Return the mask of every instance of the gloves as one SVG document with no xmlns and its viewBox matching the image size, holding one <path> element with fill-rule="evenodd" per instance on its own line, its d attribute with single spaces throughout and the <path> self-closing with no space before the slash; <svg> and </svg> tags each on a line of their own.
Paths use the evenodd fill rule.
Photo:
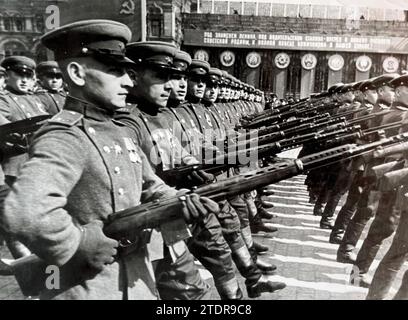
<svg viewBox="0 0 408 320">
<path fill-rule="evenodd" d="M 192 194 L 180 196 L 180 199 L 182 207 L 182 212 L 185 219 L 187 223 L 191 223 L 195 220 L 206 217 L 210 212 L 218 212 L 219 208 L 218 204 L 212 200 L 206 197 L 201 197 L 197 194 L 194 193 Z"/>
<path fill-rule="evenodd" d="M 81 268 L 80 273 L 84 271 L 94 275 L 102 271 L 106 264 L 112 264 L 114 261 L 114 257 L 117 253 L 117 248 L 119 244 L 116 240 L 106 237 L 103 232 L 103 223 L 99 220 L 95 220 L 83 226 L 82 238 L 78 249 L 72 259 L 68 263 L 73 265 L 78 273 L 78 267 Z"/>
<path fill-rule="evenodd" d="M 211 183 L 215 180 L 215 176 L 202 170 L 195 170 L 197 171 L 193 171 L 189 176 L 188 174 L 188 178 L 193 184 L 200 185 L 210 183 Z"/>
</svg>

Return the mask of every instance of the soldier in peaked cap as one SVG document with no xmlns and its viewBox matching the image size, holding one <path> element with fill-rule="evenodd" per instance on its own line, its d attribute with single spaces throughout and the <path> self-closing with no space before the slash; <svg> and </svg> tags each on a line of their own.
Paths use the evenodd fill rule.
<svg viewBox="0 0 408 320">
<path fill-rule="evenodd" d="M 358 273 L 352 275 L 353 283 L 357 282 L 362 286 L 367 286 L 369 282 L 367 278 L 367 274 L 384 240 L 392 235 L 396 229 L 401 212 L 401 208 L 398 204 L 397 198 L 399 190 L 393 189 L 394 190 L 382 191 L 379 192 L 379 198 L 374 220 L 371 225 L 367 235 L 357 255 L 355 264 L 358 268 Z M 374 84 L 377 88 L 379 99 L 381 94 L 383 94 L 383 103 L 394 99 L 393 93 L 381 92 L 383 90 L 393 90 L 395 83 L 399 88 L 395 103 L 389 112 L 380 118 L 376 125 L 383 125 L 400 121 L 403 123 L 399 128 L 387 130 L 387 135 L 393 135 L 408 131 L 407 121 L 408 115 L 408 108 L 399 108 L 395 107 L 407 102 L 401 99 L 400 90 L 406 90 L 407 84 L 400 80 L 399 76 L 387 74 L 373 80 Z M 403 166 L 405 154 L 397 154 L 383 158 L 379 158 L 377 164 L 399 161 Z"/>
<path fill-rule="evenodd" d="M 47 113 L 45 106 L 40 99 L 31 93 L 31 82 L 35 75 L 35 71 L 36 65 L 35 61 L 30 58 L 23 56 L 11 56 L 6 58 L 2 61 L 1 66 L 7 71 L 7 83 L 5 91 L 0 97 L 0 124 L 17 121 L 40 115 L 46 115 Z M 5 182 L 9 187 L 12 186 L 17 177 L 21 167 L 28 157 L 27 152 L 19 155 L 10 157 L 6 155 L 3 156 L 2 165 L 5 177 Z M 10 239 L 6 242 L 14 258 L 17 258 L 29 254 L 29 250 L 19 242 Z M 27 137 L 23 136 L 15 136 L 16 140 L 16 144 L 27 147 Z"/>
<path fill-rule="evenodd" d="M 108 20 L 87 20 L 73 23 L 57 29 L 43 36 L 42 43 L 54 52 L 68 85 L 70 94 L 67 99 L 63 110 L 52 118 L 35 136 L 31 148 L 30 157 L 20 172 L 19 178 L 5 203 L 5 211 L 2 218 L 2 227 L 7 230 L 48 264 L 60 267 L 60 289 L 43 288 L 40 293 L 41 299 L 157 299 L 155 280 L 147 246 L 152 231 L 146 230 L 129 236 L 126 250 L 117 252 L 118 242 L 106 236 L 102 231 L 103 223 L 109 214 L 153 200 L 176 195 L 177 191 L 164 184 L 154 173 L 146 157 L 135 142 L 137 138 L 133 132 L 112 118 L 115 111 L 126 106 L 126 97 L 133 84 L 126 70 L 133 62 L 125 56 L 125 46 L 131 37 L 131 29 L 120 23 Z M 205 215 L 202 205 L 195 207 L 200 198 L 196 195 L 187 197 L 183 212 L 188 219 L 190 210 Z"/>
<path fill-rule="evenodd" d="M 183 165 L 200 163 L 183 148 L 181 141 L 189 139 L 190 132 L 184 130 L 187 121 L 179 122 L 179 118 L 184 120 L 186 115 L 177 111 L 185 96 L 187 87 L 186 76 L 186 71 L 191 61 L 191 57 L 186 52 L 178 51 L 174 55 L 172 67 L 160 72 L 169 73 L 171 84 L 171 92 L 169 98 L 171 107 L 160 105 L 155 106 L 151 105 L 147 110 L 141 105 L 142 99 L 151 89 L 148 83 L 135 83 L 135 89 L 129 97 L 136 105 L 130 116 L 120 115 L 121 121 L 125 121 L 139 133 L 141 148 L 151 155 L 154 150 L 155 156 L 160 161 L 151 161 L 156 172 L 160 177 L 167 170 Z M 209 215 L 198 223 L 190 224 L 189 228 L 192 233 L 192 237 L 187 239 L 188 248 L 205 267 L 212 273 L 216 287 L 222 299 L 237 299 L 243 296 L 234 273 L 231 254 L 227 244 L 222 235 L 221 227 L 214 213 L 209 213 Z M 159 261 L 156 274 L 159 290 L 162 296 L 167 299 L 191 299 L 198 298 L 200 285 L 192 276 L 197 270 L 194 263 L 188 264 L 179 259 L 166 268 L 165 261 Z M 206 181 L 210 182 L 215 177 L 200 170 L 187 176 L 181 177 L 180 181 L 186 182 L 193 180 L 195 185 L 201 185 Z M 137 61 L 139 57 L 140 46 L 150 46 L 151 42 L 140 43 L 137 50 L 133 51 L 132 44 L 128 47 L 127 53 L 129 57 Z M 167 239 L 174 237 L 177 230 L 173 221 L 172 228 L 161 227 L 163 237 Z M 174 184 L 174 179 L 162 176 Z M 189 275 L 185 280 L 179 275 Z M 190 287 L 193 282 L 197 283 L 194 288 Z M 171 235 L 165 235 L 166 231 L 171 231 Z M 143 86 L 136 92 L 139 85 Z M 163 49 L 162 55 L 166 54 Z M 172 281 L 175 285 L 171 287 Z"/>
<path fill-rule="evenodd" d="M 36 94 L 43 102 L 47 107 L 48 112 L 53 115 L 61 111 L 63 106 L 65 102 L 66 94 L 63 87 L 63 80 L 61 71 L 57 62 L 55 61 L 46 61 L 38 64 L 36 69 L 36 73 L 42 89 L 37 90 Z"/>
<path fill-rule="evenodd" d="M 174 62 L 177 50 L 174 45 L 162 42 L 149 41 L 145 42 L 132 43 L 127 46 L 127 55 L 136 62 L 134 69 L 135 74 L 134 81 L 135 85 L 128 98 L 128 102 L 131 103 L 131 113 L 127 115 L 118 115 L 120 120 L 125 122 L 138 133 L 139 139 L 138 143 L 145 152 L 150 155 L 149 159 L 158 176 L 163 175 L 163 171 L 173 169 L 177 165 L 194 163 L 198 162 L 184 149 L 175 133 L 175 127 L 178 123 L 174 115 L 167 106 L 168 100 L 171 95 L 173 73 L 179 74 L 188 64 L 181 61 Z M 167 299 L 203 299 L 208 298 L 209 289 L 201 278 L 197 268 L 194 264 L 194 259 L 184 241 L 190 238 L 191 234 L 185 222 L 181 219 L 161 226 L 160 231 L 166 245 L 161 256 L 157 258 L 155 272 L 159 291 L 162 298 Z M 206 222 L 212 217 L 206 217 Z"/>
</svg>

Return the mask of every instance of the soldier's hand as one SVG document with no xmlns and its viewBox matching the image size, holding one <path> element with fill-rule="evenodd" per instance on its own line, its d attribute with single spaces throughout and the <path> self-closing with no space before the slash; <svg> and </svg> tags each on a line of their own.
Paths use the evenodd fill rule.
<svg viewBox="0 0 408 320">
<path fill-rule="evenodd" d="M 195 185 L 196 184 L 200 185 L 214 182 L 215 178 L 215 176 L 202 170 L 194 170 L 188 177 L 188 179 L 192 181 Z"/>
<path fill-rule="evenodd" d="M 384 148 L 380 146 L 376 148 L 373 153 L 373 158 L 378 159 L 376 158 L 381 158 L 383 156 L 383 152 Z"/>
<path fill-rule="evenodd" d="M 88 271 L 97 273 L 103 270 L 104 266 L 114 262 L 114 257 L 117 253 L 117 248 L 119 244 L 116 240 L 107 237 L 103 232 L 103 223 L 99 220 L 95 220 L 83 226 L 82 227 L 82 238 L 78 249 L 73 258 L 74 262 L 85 267 Z"/>
<path fill-rule="evenodd" d="M 190 223 L 200 218 L 206 217 L 210 212 L 218 212 L 219 208 L 217 203 L 206 197 L 200 197 L 199 195 L 192 193 L 194 194 L 185 195 L 180 197 L 182 208 L 183 215 L 187 223 Z"/>
</svg>

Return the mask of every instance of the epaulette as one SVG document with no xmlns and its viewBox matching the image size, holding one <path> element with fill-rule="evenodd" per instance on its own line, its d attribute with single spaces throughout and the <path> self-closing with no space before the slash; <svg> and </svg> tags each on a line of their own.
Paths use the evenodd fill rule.
<svg viewBox="0 0 408 320">
<path fill-rule="evenodd" d="M 48 121 L 49 124 L 61 124 L 70 127 L 75 125 L 83 118 L 83 114 L 74 111 L 66 110 L 62 110 L 54 116 L 49 120 Z"/>
</svg>

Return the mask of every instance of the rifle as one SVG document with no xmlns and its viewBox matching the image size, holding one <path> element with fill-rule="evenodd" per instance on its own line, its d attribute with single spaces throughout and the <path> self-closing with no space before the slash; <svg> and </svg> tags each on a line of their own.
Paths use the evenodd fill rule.
<svg viewBox="0 0 408 320">
<path fill-rule="evenodd" d="M 296 160 L 279 162 L 271 166 L 250 172 L 208 185 L 202 186 L 190 191 L 202 196 L 208 197 L 216 201 L 247 192 L 287 179 L 307 171 L 315 169 L 341 161 L 363 155 L 370 156 L 379 146 L 385 146 L 408 140 L 408 134 L 402 134 L 360 146 L 352 143 L 306 156 Z M 127 238 L 134 239 L 134 235 L 145 229 L 159 227 L 162 223 L 181 218 L 180 201 L 184 196 L 177 196 L 159 201 L 155 201 L 130 208 L 109 215 L 103 229 L 106 235 L 119 241 L 123 247 L 129 246 Z M 31 275 L 35 275 L 38 280 L 44 273 L 46 262 L 35 256 L 31 255 L 14 261 L 10 266 L 18 275 L 27 275 L 23 270 L 29 270 Z M 41 290 L 41 288 L 28 288 L 32 291 Z"/>
<path fill-rule="evenodd" d="M 36 131 L 52 116 L 50 115 L 40 115 L 29 118 L 8 123 L 0 126 L 0 140 L 1 140 L 8 136 L 12 134 L 17 134 L 22 135 L 34 133 Z"/>
</svg>

